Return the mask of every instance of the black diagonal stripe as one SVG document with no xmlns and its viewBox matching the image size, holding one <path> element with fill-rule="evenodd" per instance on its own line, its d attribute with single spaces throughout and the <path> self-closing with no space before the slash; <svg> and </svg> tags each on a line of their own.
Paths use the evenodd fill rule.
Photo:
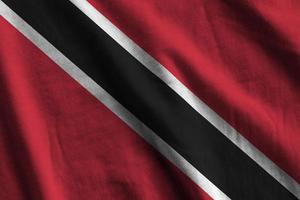
<svg viewBox="0 0 300 200">
<path fill-rule="evenodd" d="M 68 1 L 62 0 L 2 0 L 8 5 L 71 60 L 121 103 L 189 161 L 204 175 L 232 199 L 255 200 L 259 199 L 270 200 L 282 199 L 286 200 L 297 199 L 238 148 L 187 104 L 184 100 L 175 93 L 166 85 L 144 67 Z"/>
</svg>

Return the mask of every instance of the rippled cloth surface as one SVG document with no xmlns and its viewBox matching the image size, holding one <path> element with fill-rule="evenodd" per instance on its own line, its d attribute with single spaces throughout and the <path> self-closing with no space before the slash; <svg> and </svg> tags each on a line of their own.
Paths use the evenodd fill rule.
<svg viewBox="0 0 300 200">
<path fill-rule="evenodd" d="M 292 179 L 296 184 L 293 191 L 300 192 L 300 5 L 298 0 L 278 1 L 274 0 L 252 1 L 224 0 L 187 0 L 134 1 L 128 0 L 89 0 L 88 2 L 138 45 L 165 67 L 184 85 Z M 144 140 L 115 114 L 64 71 L 1 15 L 0 25 L 0 199 L 14 200 L 25 199 L 52 199 L 57 200 L 80 199 L 212 199 L 211 195 Z M 94 27 L 79 25 L 78 31 L 74 27 L 90 20 L 67 0 L 51 2 L 30 0 L 22 2 L 5 0 L 4 2 L 76 65 L 85 65 L 100 73 L 105 63 L 100 60 L 101 55 L 112 60 L 101 80 L 111 88 L 118 88 L 118 93 L 107 91 L 139 119 L 152 129 L 194 166 L 210 181 L 231 199 L 257 199 L 263 196 L 272 199 L 272 187 L 262 180 L 258 183 L 256 178 L 243 180 L 243 174 L 260 173 L 268 174 L 253 161 L 255 170 L 234 171 L 231 160 L 223 157 L 220 143 L 208 143 L 209 147 L 197 140 L 181 143 L 181 138 L 187 138 L 188 121 L 184 127 L 178 119 L 184 114 L 176 111 L 179 104 L 158 86 L 151 86 L 151 91 L 141 90 L 138 94 L 133 76 L 128 78 L 131 69 L 123 59 L 112 56 L 114 52 L 105 41 L 100 45 L 101 38 Z M 152 101 L 144 98 L 153 93 L 155 104 L 165 106 L 164 102 L 169 103 L 168 114 L 178 116 L 167 120 L 169 116 L 158 109 L 152 109 Z M 270 176 L 268 180 L 284 190 L 277 199 L 299 199 Z M 224 138 L 233 150 L 232 158 L 245 154 Z M 136 76 L 141 85 L 151 83 L 147 78 Z M 212 171 L 208 168 L 211 158 L 218 164 Z M 264 185 L 261 190 L 251 189 L 256 183 Z M 49 13 L 55 14 L 55 9 L 59 17 L 48 20 Z M 201 154 L 200 148 L 217 150 Z M 115 70 L 112 65 L 123 65 L 123 70 Z M 170 132 L 180 136 L 163 138 Z M 72 31 L 68 32 L 68 23 L 74 23 Z M 205 134 L 205 129 L 198 129 L 199 134 Z M 138 100 L 129 102 L 130 95 Z M 188 142 L 193 143 L 193 148 L 188 148 Z M 93 43 L 96 36 L 100 39 Z M 247 185 L 250 190 L 243 190 Z M 90 72 L 93 79 L 94 71 Z"/>
</svg>

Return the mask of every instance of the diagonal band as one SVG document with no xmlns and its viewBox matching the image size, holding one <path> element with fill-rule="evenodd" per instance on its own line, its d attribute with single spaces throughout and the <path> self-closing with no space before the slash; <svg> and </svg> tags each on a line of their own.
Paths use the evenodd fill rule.
<svg viewBox="0 0 300 200">
<path fill-rule="evenodd" d="M 96 17 L 95 23 L 107 23 L 109 30 L 105 30 L 110 36 L 104 33 L 100 28 L 68 1 L 45 1 L 29 0 L 25 2 L 12 0 L 3 0 L 49 41 L 98 84 L 113 96 L 119 102 L 163 139 L 219 188 L 233 199 L 295 199 L 280 184 L 248 157 L 243 150 L 243 145 L 234 139 L 242 136 L 228 127 L 224 121 L 213 121 L 216 114 L 207 107 L 195 96 L 156 61 L 117 29 L 108 21 L 100 21 L 106 19 L 94 9 Z M 85 14 L 89 13 L 93 8 L 85 1 L 73 1 L 80 9 L 82 4 L 87 7 Z M 123 48 L 117 45 L 111 38 L 115 35 L 121 34 L 120 40 L 116 40 Z M 123 47 L 133 55 L 135 59 L 128 54 Z M 235 145 L 228 140 L 232 136 Z M 202 116 L 210 121 L 209 124 Z"/>
</svg>

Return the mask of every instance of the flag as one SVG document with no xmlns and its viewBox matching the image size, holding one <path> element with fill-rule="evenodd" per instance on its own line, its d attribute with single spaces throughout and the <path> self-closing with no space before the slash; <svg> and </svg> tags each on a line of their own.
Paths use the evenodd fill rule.
<svg viewBox="0 0 300 200">
<path fill-rule="evenodd" d="M 195 199 L 281 200 L 300 199 L 300 18 L 298 1 L 285 1 L 191 0 L 187 1 L 169 0 L 154 1 L 102 0 L 0 0 L 0 155 L 0 199 L 11 200 L 34 199 L 57 200 L 106 199 L 142 200 L 162 199 Z"/>
</svg>

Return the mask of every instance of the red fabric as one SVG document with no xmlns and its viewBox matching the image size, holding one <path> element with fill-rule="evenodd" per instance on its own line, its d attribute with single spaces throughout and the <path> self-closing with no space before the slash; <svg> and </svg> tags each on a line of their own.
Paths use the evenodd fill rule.
<svg viewBox="0 0 300 200">
<path fill-rule="evenodd" d="M 0 165 L 0 199 L 10 200 L 33 199 L 57 200 L 108 199 L 146 199 L 200 199 L 207 200 L 211 198 L 144 141 L 103 105 L 63 71 L 29 41 L 18 32 L 0 16 L 0 33 L 1 37 L 0 50 Z"/>
<path fill-rule="evenodd" d="M 168 0 L 149 0 L 145 1 L 133 0 L 89 0 L 96 8 L 132 39 L 160 62 L 191 90 L 234 127 L 267 156 L 293 177 L 300 183 L 300 24 L 300 2 L 295 0 L 280 1 L 274 0 L 241 1 L 237 0 L 192 0 L 188 1 Z"/>
</svg>

